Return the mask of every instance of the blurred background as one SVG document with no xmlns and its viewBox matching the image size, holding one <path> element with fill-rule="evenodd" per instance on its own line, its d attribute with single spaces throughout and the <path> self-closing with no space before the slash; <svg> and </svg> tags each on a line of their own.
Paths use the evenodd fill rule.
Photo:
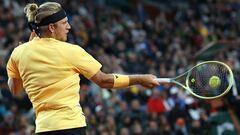
<svg viewBox="0 0 240 135">
<path fill-rule="evenodd" d="M 174 77 L 188 69 L 197 63 L 206 60 L 218 60 L 226 63 L 233 69 L 236 84 L 230 92 L 224 97 L 213 100 L 203 100 L 193 97 L 180 88 L 173 85 L 162 85 L 151 90 L 137 86 L 133 86 L 126 89 L 118 90 L 112 90 L 102 89 L 87 80 L 81 76 L 81 102 L 88 124 L 88 135 L 235 135 L 240 134 L 240 96 L 237 94 L 240 93 L 240 53 L 239 41 L 240 33 L 240 2 L 237 0 L 57 0 L 64 8 L 68 14 L 68 18 L 72 28 L 67 40 L 82 47 L 103 64 L 103 71 L 110 73 L 134 74 L 147 73 L 155 74 L 160 77 Z M 0 135 L 29 135 L 34 134 L 35 125 L 34 124 L 35 116 L 30 102 L 27 96 L 24 92 L 16 98 L 12 96 L 7 86 L 7 82 L 6 63 L 12 50 L 21 42 L 27 42 L 31 31 L 27 28 L 27 20 L 23 12 L 23 9 L 27 3 L 34 2 L 40 4 L 47 0 L 0 0 Z"/>
</svg>

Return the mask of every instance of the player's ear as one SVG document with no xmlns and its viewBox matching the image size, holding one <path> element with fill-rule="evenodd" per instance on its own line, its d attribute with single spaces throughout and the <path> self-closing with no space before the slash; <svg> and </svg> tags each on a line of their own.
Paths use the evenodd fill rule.
<svg viewBox="0 0 240 135">
<path fill-rule="evenodd" d="M 50 24 L 49 23 L 48 28 L 51 33 L 53 33 L 55 29 L 54 24 Z"/>
</svg>

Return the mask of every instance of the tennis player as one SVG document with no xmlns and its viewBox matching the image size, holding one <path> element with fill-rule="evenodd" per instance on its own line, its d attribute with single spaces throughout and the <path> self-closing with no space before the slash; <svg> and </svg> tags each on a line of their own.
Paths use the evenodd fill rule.
<svg viewBox="0 0 240 135">
<path fill-rule="evenodd" d="M 9 78 L 8 83 L 10 90 L 13 95 L 17 95 L 24 87 L 32 104 L 36 114 L 36 133 L 39 135 L 86 135 L 86 121 L 81 107 L 79 103 L 80 99 L 79 93 L 80 87 L 79 83 L 80 79 L 78 75 L 82 75 L 103 88 L 124 88 L 129 86 L 138 84 L 148 88 L 152 88 L 160 84 L 154 80 L 156 77 L 150 74 L 134 75 L 108 74 L 101 71 L 102 65 L 83 49 L 77 45 L 75 45 L 65 42 L 67 39 L 67 35 L 71 27 L 68 22 L 68 19 L 64 10 L 59 3 L 51 2 L 46 2 L 39 6 L 34 3 L 28 4 L 24 9 L 29 22 L 29 26 L 32 32 L 30 39 L 32 40 L 16 47 L 13 51 L 7 65 L 7 69 Z"/>
</svg>

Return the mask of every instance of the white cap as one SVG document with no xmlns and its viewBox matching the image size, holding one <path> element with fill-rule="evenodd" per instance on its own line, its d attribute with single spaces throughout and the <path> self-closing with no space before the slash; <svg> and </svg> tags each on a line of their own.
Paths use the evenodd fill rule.
<svg viewBox="0 0 240 135">
<path fill-rule="evenodd" d="M 170 94 L 174 94 L 178 93 L 178 89 L 175 85 L 174 87 L 171 87 L 170 90 Z"/>
<path fill-rule="evenodd" d="M 194 103 L 194 99 L 191 97 L 189 96 L 185 98 L 185 102 L 188 106 L 189 105 L 193 103 Z"/>
</svg>

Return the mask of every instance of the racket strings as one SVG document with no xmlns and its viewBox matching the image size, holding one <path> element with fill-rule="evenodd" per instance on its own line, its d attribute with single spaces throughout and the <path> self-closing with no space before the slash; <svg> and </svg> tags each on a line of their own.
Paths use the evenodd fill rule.
<svg viewBox="0 0 240 135">
<path fill-rule="evenodd" d="M 194 94 L 205 97 L 213 97 L 218 96 L 225 92 L 228 89 L 229 85 L 229 79 L 230 73 L 228 69 L 224 65 L 212 63 L 207 63 L 209 64 L 203 64 L 193 68 L 191 72 L 189 72 L 189 78 L 188 85 Z M 217 85 L 213 87 L 210 83 L 210 78 L 212 77 L 215 76 L 219 78 L 219 81 L 214 85 Z"/>
</svg>

